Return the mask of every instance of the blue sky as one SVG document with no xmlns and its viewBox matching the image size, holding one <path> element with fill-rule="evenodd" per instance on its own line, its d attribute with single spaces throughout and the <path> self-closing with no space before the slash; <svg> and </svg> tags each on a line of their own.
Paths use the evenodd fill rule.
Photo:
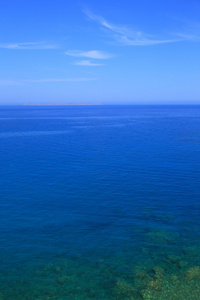
<svg viewBox="0 0 200 300">
<path fill-rule="evenodd" d="M 64 0 L 54 1 L 23 0 L 13 1 L 9 0 L 1 2 L 0 19 L 1 30 L 0 39 L 0 104 L 47 103 L 57 102 L 62 103 L 78 103 L 82 102 L 91 103 L 99 102 L 103 104 L 200 104 L 200 0 L 167 1 L 153 0 L 145 0 L 135 1 L 131 0 L 71 1 Z"/>
</svg>

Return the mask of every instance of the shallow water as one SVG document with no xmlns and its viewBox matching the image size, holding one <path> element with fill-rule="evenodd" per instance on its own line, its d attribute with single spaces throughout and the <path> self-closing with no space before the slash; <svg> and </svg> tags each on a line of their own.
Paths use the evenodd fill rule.
<svg viewBox="0 0 200 300">
<path fill-rule="evenodd" d="M 6 300 L 15 299 L 45 300 L 50 299 L 175 299 L 198 300 L 200 292 L 200 170 L 200 106 L 97 106 L 11 107 L 1 106 L 0 111 L 0 180 L 1 184 L 0 193 L 0 244 L 1 269 L 0 276 L 0 299 Z"/>
</svg>

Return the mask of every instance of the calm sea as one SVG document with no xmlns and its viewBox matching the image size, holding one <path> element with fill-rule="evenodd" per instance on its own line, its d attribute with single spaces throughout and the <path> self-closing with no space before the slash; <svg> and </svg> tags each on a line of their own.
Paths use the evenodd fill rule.
<svg viewBox="0 0 200 300">
<path fill-rule="evenodd" d="M 127 299 L 198 300 L 200 293 L 200 106 L 4 106 L 0 106 L 0 295 L 0 300 L 40 300 Z"/>
</svg>

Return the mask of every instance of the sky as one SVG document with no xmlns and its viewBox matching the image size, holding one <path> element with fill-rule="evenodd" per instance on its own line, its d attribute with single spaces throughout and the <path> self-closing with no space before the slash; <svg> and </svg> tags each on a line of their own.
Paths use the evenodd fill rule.
<svg viewBox="0 0 200 300">
<path fill-rule="evenodd" d="M 200 0 L 150 0 L 117 0 L 88 0 L 84 1 L 54 0 L 1 0 L 0 25 L 0 104 L 51 103 L 75 103 L 128 104 L 200 104 Z"/>
</svg>

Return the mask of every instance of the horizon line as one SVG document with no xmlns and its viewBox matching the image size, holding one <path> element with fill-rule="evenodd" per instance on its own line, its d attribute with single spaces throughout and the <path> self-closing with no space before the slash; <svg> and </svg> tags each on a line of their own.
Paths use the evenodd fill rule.
<svg viewBox="0 0 200 300">
<path fill-rule="evenodd" d="M 200 103 L 191 104 L 185 103 L 160 103 L 136 104 L 138 103 L 132 104 L 126 104 L 118 103 L 113 104 L 109 103 L 20 103 L 16 104 L 0 104 L 0 106 L 40 106 L 94 106 L 92 105 L 97 106 L 200 106 Z"/>
</svg>

